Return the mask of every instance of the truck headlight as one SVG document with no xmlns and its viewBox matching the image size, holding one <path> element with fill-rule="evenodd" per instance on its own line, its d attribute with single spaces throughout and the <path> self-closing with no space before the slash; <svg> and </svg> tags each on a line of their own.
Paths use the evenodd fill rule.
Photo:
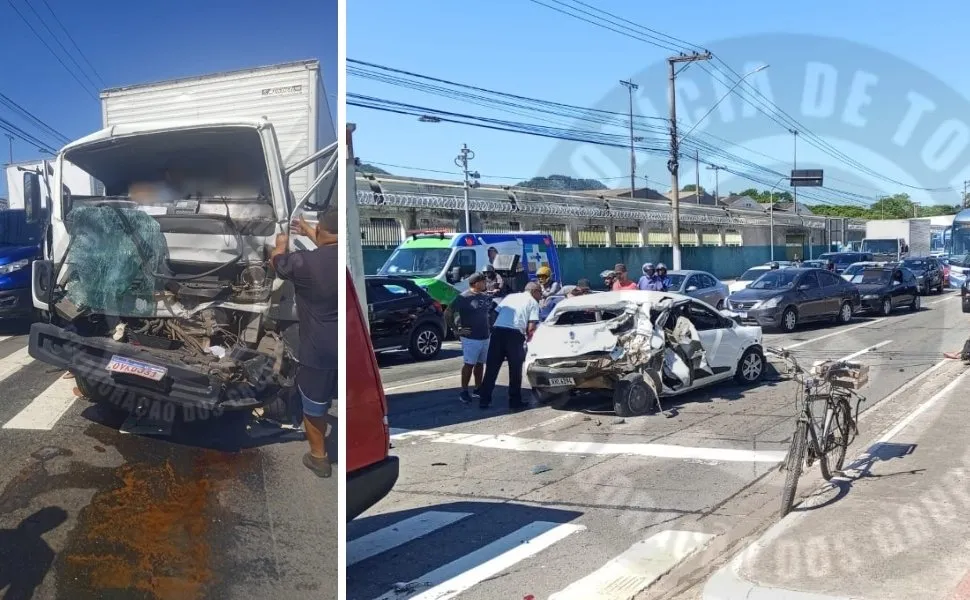
<svg viewBox="0 0 970 600">
<path fill-rule="evenodd" d="M 0 274 L 8 274 L 19 270 L 30 265 L 30 259 L 22 259 L 5 265 L 0 265 Z"/>
</svg>

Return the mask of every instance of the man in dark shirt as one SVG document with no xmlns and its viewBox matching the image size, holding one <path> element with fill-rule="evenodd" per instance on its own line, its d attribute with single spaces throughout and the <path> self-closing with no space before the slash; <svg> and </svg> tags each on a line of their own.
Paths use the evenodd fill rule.
<svg viewBox="0 0 970 600">
<path fill-rule="evenodd" d="M 469 289 L 450 304 L 446 316 L 446 322 L 453 327 L 456 313 L 460 321 L 457 331 L 461 342 L 463 357 L 463 364 L 461 372 L 461 385 L 460 400 L 466 404 L 471 402 L 468 386 L 473 373 L 476 387 L 475 395 L 482 384 L 485 360 L 487 356 L 490 333 L 490 313 L 492 306 L 492 297 L 485 292 L 486 284 L 485 274 L 475 273 L 468 278 Z"/>
<path fill-rule="evenodd" d="M 301 218 L 299 225 L 302 233 L 316 242 L 317 249 L 288 253 L 289 235 L 279 233 L 271 258 L 272 265 L 278 276 L 294 283 L 299 321 L 299 336 L 297 390 L 301 395 L 304 417 L 304 426 L 310 450 L 303 458 L 304 465 L 320 477 L 330 477 L 332 468 L 325 447 L 324 440 L 327 427 L 325 417 L 337 393 L 338 379 L 338 250 L 338 215 L 335 209 L 319 214 L 316 228 L 312 228 Z"/>
</svg>

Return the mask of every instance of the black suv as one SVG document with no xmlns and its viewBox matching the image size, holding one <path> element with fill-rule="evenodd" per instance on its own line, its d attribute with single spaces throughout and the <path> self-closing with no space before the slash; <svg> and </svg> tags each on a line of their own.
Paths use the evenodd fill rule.
<svg viewBox="0 0 970 600">
<path fill-rule="evenodd" d="M 900 266 L 907 268 L 916 276 L 920 294 L 927 294 L 934 289 L 938 293 L 942 293 L 944 289 L 944 280 L 943 267 L 939 260 L 935 257 L 907 257 L 901 261 Z"/>
<path fill-rule="evenodd" d="M 891 314 L 896 308 L 905 307 L 917 312 L 920 308 L 920 297 L 916 276 L 907 268 L 894 265 L 890 265 L 883 267 L 867 267 L 853 276 L 851 283 L 855 285 L 861 295 L 863 311 L 877 312 L 885 316 Z"/>
<path fill-rule="evenodd" d="M 367 305 L 371 341 L 376 352 L 405 349 L 417 360 L 429 360 L 435 358 L 441 350 L 445 329 L 442 306 L 411 280 L 403 277 L 367 276 L 365 280 Z"/>
</svg>

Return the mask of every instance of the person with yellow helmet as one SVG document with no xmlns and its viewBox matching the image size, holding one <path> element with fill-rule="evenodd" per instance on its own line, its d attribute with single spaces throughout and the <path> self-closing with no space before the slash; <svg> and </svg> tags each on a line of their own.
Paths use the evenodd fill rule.
<svg viewBox="0 0 970 600">
<path fill-rule="evenodd" d="M 542 266 L 537 270 L 536 275 L 542 291 L 542 300 L 544 301 L 553 296 L 559 294 L 561 287 L 560 283 L 555 281 L 552 276 L 552 269 L 548 266 Z"/>
</svg>

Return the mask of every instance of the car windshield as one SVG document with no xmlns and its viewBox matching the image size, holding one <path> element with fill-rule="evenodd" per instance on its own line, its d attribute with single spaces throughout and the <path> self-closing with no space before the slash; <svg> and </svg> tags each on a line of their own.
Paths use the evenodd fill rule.
<svg viewBox="0 0 970 600">
<path fill-rule="evenodd" d="M 34 245 L 39 243 L 41 233 L 39 223 L 27 223 L 26 212 L 22 210 L 0 210 L 0 245 L 7 246 L 15 246 Z"/>
<path fill-rule="evenodd" d="M 670 279 L 670 286 L 669 286 L 671 290 L 676 290 L 680 289 L 686 277 L 685 275 L 681 274 L 668 274 L 668 278 Z"/>
<path fill-rule="evenodd" d="M 892 275 L 892 271 L 880 269 L 865 269 L 853 276 L 851 283 L 858 284 L 884 284 L 890 282 Z"/>
<path fill-rule="evenodd" d="M 842 273 L 845 275 L 854 275 L 866 268 L 865 265 L 851 265 Z"/>
<path fill-rule="evenodd" d="M 890 239 L 878 240 L 866 240 L 863 245 L 863 250 L 867 252 L 878 253 L 886 253 L 895 254 L 899 249 L 897 240 Z"/>
<path fill-rule="evenodd" d="M 749 269 L 738 279 L 741 281 L 753 281 L 757 279 L 767 272 L 767 269 Z"/>
<path fill-rule="evenodd" d="M 791 286 L 798 274 L 798 271 L 792 270 L 775 270 L 766 272 L 749 286 L 750 289 L 759 289 L 764 290 L 783 289 Z"/>
<path fill-rule="evenodd" d="M 418 275 L 431 276 L 436 276 L 444 269 L 452 252 L 452 248 L 397 248 L 378 273 L 382 275 L 407 275 L 414 276 Z"/>
</svg>

